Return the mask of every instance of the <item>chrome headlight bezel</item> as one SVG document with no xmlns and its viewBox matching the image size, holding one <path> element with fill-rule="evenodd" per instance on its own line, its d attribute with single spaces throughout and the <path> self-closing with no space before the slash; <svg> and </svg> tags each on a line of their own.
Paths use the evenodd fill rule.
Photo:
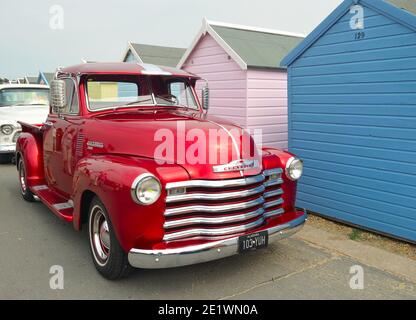
<svg viewBox="0 0 416 320">
<path fill-rule="evenodd" d="M 0 128 L 1 133 L 7 136 L 12 135 L 15 129 L 15 127 L 13 125 L 9 124 L 4 124 L 6 125 L 1 125 Z M 5 130 L 7 129 L 11 130 L 9 131 Z"/>
<path fill-rule="evenodd" d="M 145 173 L 138 176 L 133 182 L 131 188 L 131 194 L 132 198 L 137 204 L 144 205 L 150 205 L 155 203 L 159 199 L 162 192 L 162 186 L 159 180 L 153 174 Z M 145 198 L 143 189 L 148 183 L 153 183 L 154 190 L 154 194 L 149 198 Z"/>
<path fill-rule="evenodd" d="M 286 175 L 290 180 L 295 181 L 299 180 L 303 174 L 303 160 L 300 159 L 296 157 L 292 157 L 287 161 L 285 171 Z M 294 170 L 300 170 L 300 175 L 299 173 L 295 175 L 294 172 Z M 296 166 L 300 164 L 301 165 L 300 169 L 295 167 Z"/>
</svg>

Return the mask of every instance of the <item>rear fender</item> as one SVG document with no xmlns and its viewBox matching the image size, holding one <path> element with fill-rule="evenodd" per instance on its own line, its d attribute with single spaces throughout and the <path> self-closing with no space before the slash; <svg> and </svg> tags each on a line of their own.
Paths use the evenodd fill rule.
<svg viewBox="0 0 416 320">
<path fill-rule="evenodd" d="M 31 188 L 34 186 L 44 183 L 44 176 L 43 153 L 43 148 L 42 139 L 39 137 L 27 132 L 22 132 L 19 137 L 16 144 L 16 158 L 17 162 L 21 157 L 23 160 L 25 165 L 27 180 L 28 187 Z"/>
</svg>

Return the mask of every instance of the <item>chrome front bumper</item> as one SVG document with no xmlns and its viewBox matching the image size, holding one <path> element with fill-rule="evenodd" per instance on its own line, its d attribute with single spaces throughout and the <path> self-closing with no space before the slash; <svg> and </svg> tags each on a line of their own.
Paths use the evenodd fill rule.
<svg viewBox="0 0 416 320">
<path fill-rule="evenodd" d="M 14 143 L 12 144 L 0 144 L 0 154 L 10 153 L 14 153 L 16 150 L 16 144 Z"/>
<path fill-rule="evenodd" d="M 128 255 L 129 262 L 133 267 L 147 269 L 169 268 L 190 265 L 219 259 L 238 254 L 238 242 L 239 236 L 227 239 L 199 245 L 189 246 L 181 248 L 157 250 L 151 250 L 131 249 Z M 271 243 L 288 237 L 296 233 L 302 228 L 307 219 L 307 214 L 305 210 L 303 215 L 295 219 L 284 224 L 267 229 L 269 236 L 269 243 Z"/>
</svg>

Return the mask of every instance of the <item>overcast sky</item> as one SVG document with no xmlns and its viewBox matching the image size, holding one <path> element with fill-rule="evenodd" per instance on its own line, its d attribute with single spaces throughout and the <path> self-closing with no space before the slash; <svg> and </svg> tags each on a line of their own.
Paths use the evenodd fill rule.
<svg viewBox="0 0 416 320">
<path fill-rule="evenodd" d="M 35 0 L 0 0 L 0 33 L 1 37 L 0 56 L 0 77 L 37 76 L 39 70 L 55 71 L 56 67 L 80 63 L 82 59 L 98 61 L 120 61 L 129 41 L 168 46 L 188 47 L 200 28 L 203 17 L 213 20 L 309 34 L 342 0 L 163 0 Z M 63 25 L 58 11 L 56 5 L 63 9 Z"/>
</svg>

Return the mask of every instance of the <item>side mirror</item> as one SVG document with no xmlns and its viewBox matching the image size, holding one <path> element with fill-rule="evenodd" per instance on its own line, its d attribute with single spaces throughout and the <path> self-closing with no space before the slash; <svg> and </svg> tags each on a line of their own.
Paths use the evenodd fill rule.
<svg viewBox="0 0 416 320">
<path fill-rule="evenodd" d="M 204 110 L 208 110 L 209 106 L 209 90 L 208 86 L 204 86 L 202 90 L 202 106 Z"/>
<path fill-rule="evenodd" d="M 65 81 L 61 80 L 52 80 L 50 86 L 50 101 L 52 109 L 54 113 L 60 113 L 66 106 L 66 95 L 65 91 L 66 91 Z"/>
</svg>

